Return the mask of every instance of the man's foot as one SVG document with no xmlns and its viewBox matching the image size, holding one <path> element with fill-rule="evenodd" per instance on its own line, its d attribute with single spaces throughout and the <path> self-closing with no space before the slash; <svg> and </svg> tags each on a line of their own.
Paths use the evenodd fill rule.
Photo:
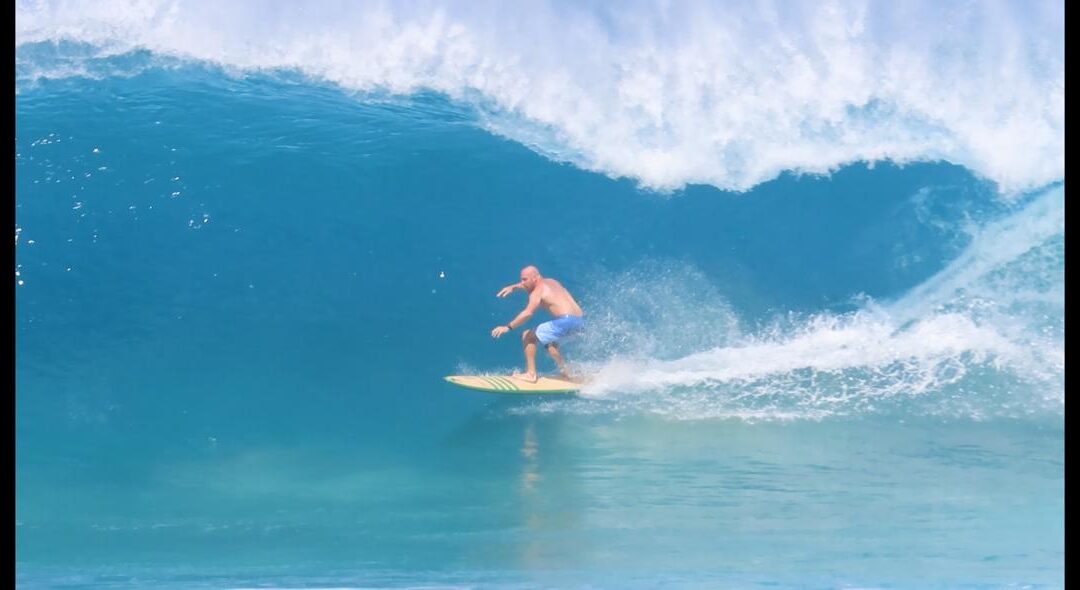
<svg viewBox="0 0 1080 590">
<path fill-rule="evenodd" d="M 536 383 L 538 380 L 538 375 L 535 373 L 518 373 L 516 372 L 511 375 L 514 378 L 532 383 Z"/>
<path fill-rule="evenodd" d="M 572 375 L 567 372 L 561 372 L 559 376 L 561 380 L 569 381 L 574 383 L 578 383 L 582 382 L 582 379 L 578 377 Z"/>
</svg>

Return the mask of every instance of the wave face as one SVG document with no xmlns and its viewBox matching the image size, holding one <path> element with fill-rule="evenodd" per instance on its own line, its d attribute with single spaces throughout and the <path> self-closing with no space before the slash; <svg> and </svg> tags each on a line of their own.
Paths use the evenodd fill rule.
<svg viewBox="0 0 1080 590">
<path fill-rule="evenodd" d="M 667 197 L 551 162 L 484 131 L 485 114 L 438 95 L 354 96 L 280 72 L 240 77 L 200 64 L 173 62 L 166 68 L 151 54 L 94 57 L 95 68 L 120 74 L 39 80 L 18 94 L 16 270 L 20 381 L 30 388 L 117 363 L 151 364 L 173 372 L 179 359 L 195 383 L 208 366 L 232 374 L 223 359 L 237 351 L 259 368 L 260 349 L 273 342 L 291 350 L 282 331 L 295 324 L 320 341 L 329 329 L 342 349 L 305 352 L 325 369 L 336 364 L 434 379 L 456 366 L 475 369 L 511 366 L 519 362 L 513 344 L 492 348 L 485 327 L 517 312 L 487 295 L 529 261 L 570 283 L 588 311 L 592 328 L 571 350 L 580 370 L 597 375 L 584 400 L 536 407 L 583 411 L 655 412 L 682 418 L 813 418 L 895 412 L 969 417 L 1061 416 L 1064 405 L 1064 185 L 1008 196 L 967 170 L 945 164 L 850 166 L 825 179 L 786 175 L 742 195 L 697 185 Z M 218 358 L 143 359 L 132 343 L 188 342 L 197 351 L 201 341 L 231 342 Z M 49 63 L 88 53 L 87 46 L 33 46 L 27 52 L 49 51 Z M 116 396 L 115 373 L 94 376 L 107 397 Z M 419 348 L 416 334 L 441 334 Z M 349 384 L 319 375 L 335 389 Z M 68 383 L 83 389 L 89 374 Z"/>
<path fill-rule="evenodd" d="M 16 9 L 15 249 L 17 536 L 20 585 L 215 587 L 591 586 L 652 588 L 680 579 L 688 586 L 1060 587 L 1063 559 L 1064 274 L 1063 61 L 1060 4 L 727 3 L 529 5 L 330 2 L 281 6 L 137 1 L 118 3 L 19 2 Z M 563 348 L 570 364 L 593 379 L 578 399 L 508 400 L 450 389 L 440 378 L 461 371 L 503 372 L 521 366 L 520 343 L 488 334 L 520 311 L 524 299 L 494 297 L 527 263 L 564 282 L 586 310 L 589 330 Z"/>
<path fill-rule="evenodd" d="M 56 76 L 101 75 L 109 56 L 143 49 L 157 56 L 212 63 L 235 72 L 288 70 L 353 91 L 404 94 L 433 90 L 477 107 L 485 127 L 558 160 L 658 189 L 673 189 L 695 182 L 743 192 L 786 171 L 824 174 L 854 161 L 949 161 L 999 185 L 1004 192 L 1022 192 L 1062 179 L 1064 174 L 1064 8 L 1061 2 L 902 3 L 832 2 L 823 3 L 775 2 L 583 3 L 537 2 L 511 8 L 495 1 L 447 5 L 430 2 L 328 2 L 315 7 L 285 3 L 268 11 L 263 5 L 172 0 L 108 2 L 16 2 L 17 81 L 26 83 Z M 26 57 L 40 43 L 86 43 L 94 50 L 50 60 Z"/>
</svg>

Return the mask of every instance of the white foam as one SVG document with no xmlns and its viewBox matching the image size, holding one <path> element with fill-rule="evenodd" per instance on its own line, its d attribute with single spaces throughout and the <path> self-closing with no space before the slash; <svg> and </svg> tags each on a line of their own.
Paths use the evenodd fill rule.
<svg viewBox="0 0 1080 590">
<path fill-rule="evenodd" d="M 965 356 L 975 364 L 992 358 L 1010 358 L 1020 353 L 1015 346 L 991 329 L 979 326 L 966 317 L 956 314 L 946 314 L 926 319 L 901 332 L 887 318 L 864 313 L 848 316 L 816 316 L 791 336 L 770 335 L 759 342 L 704 351 L 673 361 L 624 361 L 607 364 L 599 372 L 589 392 L 600 394 L 606 391 L 635 391 L 689 387 L 706 387 L 716 383 L 747 382 L 779 375 L 789 375 L 803 369 L 819 373 L 839 373 L 853 369 L 867 369 L 877 372 L 891 372 L 900 367 L 909 375 L 877 394 L 888 395 L 895 389 L 917 394 L 938 386 L 938 370 L 950 361 Z"/>
<path fill-rule="evenodd" d="M 40 42 L 64 40 L 90 44 L 112 54 L 138 48 L 159 54 L 220 64 L 231 71 L 292 69 L 352 90 L 410 93 L 426 88 L 478 105 L 489 128 L 556 158 L 614 176 L 633 177 L 649 188 L 669 189 L 696 182 L 742 191 L 787 171 L 826 173 L 849 162 L 949 160 L 996 182 L 1008 194 L 1064 179 L 1064 21 L 1061 2 L 875 3 L 836 0 L 822 3 L 702 2 L 625 2 L 586 6 L 544 2 L 508 5 L 498 2 L 438 3 L 434 2 L 226 3 L 197 0 L 16 1 L 16 49 Z M 22 64 L 29 77 L 84 75 L 88 71 L 73 63 Z"/>
</svg>

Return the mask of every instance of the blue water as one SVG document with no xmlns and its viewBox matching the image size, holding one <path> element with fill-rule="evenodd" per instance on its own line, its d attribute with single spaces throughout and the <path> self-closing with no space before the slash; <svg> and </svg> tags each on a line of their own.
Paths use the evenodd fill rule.
<svg viewBox="0 0 1080 590">
<path fill-rule="evenodd" d="M 780 70 L 811 60 L 808 73 L 868 84 L 869 102 L 833 96 L 814 106 L 792 95 L 774 106 L 711 100 L 692 104 L 672 95 L 693 72 L 673 65 L 729 8 L 706 5 L 668 15 L 671 31 L 686 26 L 684 44 L 647 34 L 599 8 L 535 5 L 519 15 L 449 8 L 430 20 L 391 6 L 389 22 L 336 5 L 320 16 L 277 9 L 208 13 L 197 3 L 155 4 L 125 16 L 17 4 L 15 148 L 16 585 L 23 588 L 488 587 L 535 588 L 1056 588 L 1064 585 L 1064 205 L 1062 71 L 1053 5 L 1009 25 L 986 14 L 949 14 L 993 33 L 1006 26 L 1022 40 L 1052 33 L 1003 72 L 1016 96 L 974 99 L 950 112 L 948 88 L 933 102 L 832 69 L 836 39 L 825 24 L 779 23 L 793 54 L 749 53 Z M 563 350 L 570 365 L 593 379 L 578 398 L 509 399 L 451 387 L 443 375 L 521 368 L 520 344 L 488 335 L 522 308 L 524 297 L 494 297 L 528 263 L 565 283 L 585 309 L 590 330 Z M 906 55 L 907 15 L 848 13 L 867 26 L 847 41 L 871 58 Z M 897 72 L 934 77 L 961 64 L 975 69 L 951 89 L 970 98 L 987 83 L 970 51 L 931 53 L 938 66 Z M 660 89 L 630 74 L 613 82 L 604 61 L 627 44 L 657 51 L 636 70 L 668 79 Z M 561 69 L 552 59 L 593 39 L 603 56 Z M 1015 120 L 1027 120 L 1031 134 L 1011 149 L 991 149 Z M 744 92 L 773 88 L 771 68 L 736 75 Z M 564 48 L 528 24 L 574 22 Z M 722 31 L 738 40 L 761 24 L 751 15 Z M 516 71 L 489 50 L 517 42 Z M 438 52 L 409 34 L 411 22 L 442 41 Z M 367 36 L 341 37 L 337 22 L 372 27 Z M 556 81 L 573 109 L 548 111 Z M 716 120 L 739 121 L 725 137 Z"/>
</svg>

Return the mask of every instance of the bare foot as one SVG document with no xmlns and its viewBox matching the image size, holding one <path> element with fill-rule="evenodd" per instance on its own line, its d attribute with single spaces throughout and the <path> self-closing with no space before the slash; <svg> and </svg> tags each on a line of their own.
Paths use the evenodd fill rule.
<svg viewBox="0 0 1080 590">
<path fill-rule="evenodd" d="M 533 373 L 518 373 L 516 372 L 512 374 L 513 379 L 514 378 L 532 383 L 536 383 L 538 380 L 537 374 Z"/>
</svg>

